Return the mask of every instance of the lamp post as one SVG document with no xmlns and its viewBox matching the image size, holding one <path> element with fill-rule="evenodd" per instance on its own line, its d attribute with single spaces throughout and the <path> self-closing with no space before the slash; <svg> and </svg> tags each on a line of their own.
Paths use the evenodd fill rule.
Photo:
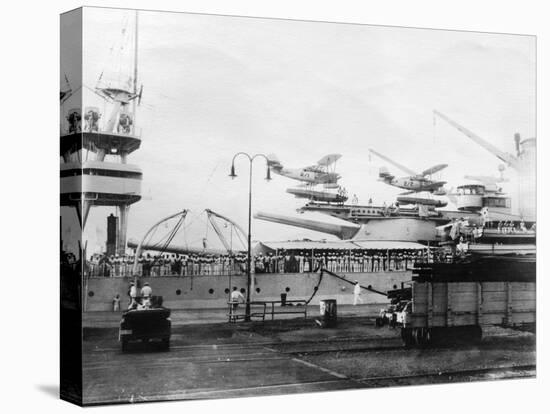
<svg viewBox="0 0 550 414">
<path fill-rule="evenodd" d="M 248 230 L 247 263 L 246 271 L 247 275 L 246 306 L 245 304 L 245 321 L 250 321 L 250 316 L 251 312 L 250 307 L 251 272 L 251 238 L 252 198 L 252 180 L 253 162 L 257 157 L 262 157 L 266 160 L 267 164 L 266 180 L 270 182 L 271 177 L 268 158 L 263 154 L 256 154 L 252 156 L 244 152 L 238 152 L 233 157 L 229 176 L 233 179 L 237 177 L 235 170 L 235 159 L 239 156 L 243 156 L 249 160 L 249 177 L 248 212 Z"/>
</svg>

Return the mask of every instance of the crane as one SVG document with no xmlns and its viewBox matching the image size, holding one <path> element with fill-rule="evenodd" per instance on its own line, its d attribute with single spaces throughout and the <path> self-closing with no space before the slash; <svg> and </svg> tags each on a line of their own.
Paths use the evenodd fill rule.
<svg viewBox="0 0 550 414">
<path fill-rule="evenodd" d="M 247 236 L 243 229 L 237 224 L 228 218 L 224 216 L 209 209 L 205 209 L 209 221 L 220 240 L 229 254 L 233 254 L 234 250 L 232 246 L 232 243 L 228 242 L 215 220 L 212 217 L 216 217 L 230 224 L 235 229 L 235 233 L 238 239 L 244 244 L 241 237 L 246 238 Z"/>
<path fill-rule="evenodd" d="M 478 144 L 494 155 L 509 166 L 517 170 L 518 170 L 519 166 L 518 158 L 512 155 L 501 150 L 473 132 L 462 126 L 445 115 L 441 113 L 434 109 L 433 113 L 450 124 Z"/>
</svg>

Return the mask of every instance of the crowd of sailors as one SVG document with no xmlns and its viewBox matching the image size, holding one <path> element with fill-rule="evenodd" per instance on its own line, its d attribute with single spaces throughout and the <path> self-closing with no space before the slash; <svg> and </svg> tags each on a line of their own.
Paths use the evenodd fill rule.
<svg viewBox="0 0 550 414">
<path fill-rule="evenodd" d="M 99 132 L 99 121 L 102 115 L 97 107 L 86 107 L 84 114 L 84 132 Z M 83 132 L 82 121 L 82 117 L 78 109 L 71 109 L 66 117 L 68 124 L 68 133 L 79 133 Z M 123 112 L 119 114 L 119 115 L 116 125 L 116 133 L 128 135 L 132 132 L 133 119 L 129 113 Z"/>
<path fill-rule="evenodd" d="M 255 273 L 305 273 L 318 271 L 321 267 L 334 272 L 361 272 L 404 271 L 412 268 L 419 262 L 452 260 L 452 255 L 431 249 L 415 250 L 398 249 L 400 250 L 354 250 L 350 251 L 336 250 L 302 251 L 278 251 L 274 253 L 258 253 L 251 258 L 251 270 Z M 138 276 L 184 276 L 207 275 L 241 275 L 246 273 L 247 263 L 247 255 L 243 253 L 222 255 L 165 253 L 160 255 L 147 253 L 138 258 L 136 272 Z M 133 275 L 135 257 L 130 255 L 114 255 L 108 256 L 95 254 L 87 263 L 85 271 L 89 277 L 127 277 Z"/>
<path fill-rule="evenodd" d="M 524 221 L 513 221 L 495 221 L 489 222 L 485 224 L 485 229 L 490 229 L 498 233 L 502 234 L 525 233 L 532 233 L 536 232 L 536 222 L 530 225 L 526 225 Z"/>
</svg>

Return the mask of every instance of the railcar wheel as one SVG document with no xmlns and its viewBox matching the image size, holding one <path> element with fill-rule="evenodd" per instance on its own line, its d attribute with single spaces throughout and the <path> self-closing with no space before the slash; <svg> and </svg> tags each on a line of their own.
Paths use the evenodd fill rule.
<svg viewBox="0 0 550 414">
<path fill-rule="evenodd" d="M 410 347 L 413 345 L 413 341 L 411 329 L 409 328 L 402 328 L 401 331 L 401 336 L 404 343 L 406 347 Z"/>
<path fill-rule="evenodd" d="M 482 338 L 482 330 L 480 326 L 474 326 L 471 330 L 471 339 L 476 343 L 477 343 L 481 342 Z"/>
<path fill-rule="evenodd" d="M 421 328 L 413 328 L 412 336 L 413 336 L 414 341 L 415 345 L 420 346 L 422 343 L 422 336 L 421 338 L 422 333 L 421 332 Z"/>
<path fill-rule="evenodd" d="M 432 342 L 432 332 L 431 328 L 426 328 L 425 335 L 425 343 L 426 345 L 430 345 Z"/>
</svg>

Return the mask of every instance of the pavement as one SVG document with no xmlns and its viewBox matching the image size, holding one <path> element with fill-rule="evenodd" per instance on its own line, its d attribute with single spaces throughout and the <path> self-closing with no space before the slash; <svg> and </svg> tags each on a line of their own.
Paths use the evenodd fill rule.
<svg viewBox="0 0 550 414">
<path fill-rule="evenodd" d="M 227 323 L 224 310 L 174 311 L 170 351 L 161 351 L 152 344 L 134 344 L 129 352 L 122 353 L 117 337 L 120 314 L 106 313 L 85 314 L 86 326 L 83 345 L 83 379 L 84 403 L 88 405 L 112 403 L 189 399 L 226 398 L 324 391 L 443 382 L 532 377 L 535 373 L 535 335 L 498 328 L 489 328 L 484 331 L 485 337 L 481 344 L 431 349 L 407 349 L 403 347 L 399 329 L 375 328 L 373 316 L 379 311 L 373 305 L 360 306 L 343 306 L 338 308 L 338 323 L 336 327 L 321 329 L 315 321 L 319 314 L 319 307 L 312 307 L 307 319 L 286 315 L 274 321 Z"/>
<path fill-rule="evenodd" d="M 222 309 L 176 309 L 171 311 L 171 315 L 172 325 L 181 325 L 213 323 L 226 323 L 228 320 L 227 314 L 228 310 L 224 308 Z M 82 318 L 83 328 L 109 328 L 118 327 L 122 316 L 122 311 L 116 312 L 97 312 L 84 312 Z M 342 305 L 338 304 L 337 312 L 339 316 L 352 317 L 363 316 L 376 317 L 381 309 L 385 307 L 385 304 L 346 305 Z M 319 305 L 311 305 L 307 307 L 308 318 L 320 318 L 320 310 Z M 275 315 L 276 320 L 285 319 L 294 319 L 297 315 L 287 314 Z M 244 307 L 242 304 L 239 309 L 239 313 L 244 313 Z M 266 319 L 271 319 L 271 315 L 266 315 Z"/>
</svg>

